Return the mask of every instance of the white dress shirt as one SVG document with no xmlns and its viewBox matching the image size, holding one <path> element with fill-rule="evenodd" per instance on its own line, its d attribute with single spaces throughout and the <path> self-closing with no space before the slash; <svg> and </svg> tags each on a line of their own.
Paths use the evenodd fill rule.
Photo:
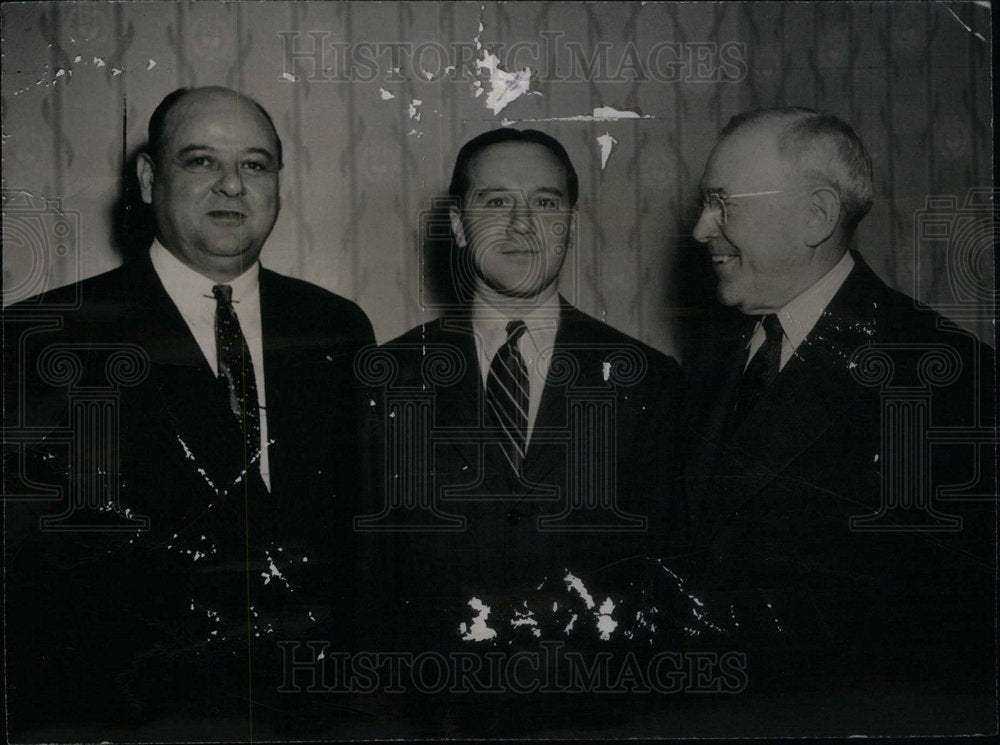
<svg viewBox="0 0 1000 745">
<path fill-rule="evenodd" d="M 178 309 L 213 372 L 219 375 L 215 330 L 215 316 L 217 304 L 212 289 L 217 283 L 192 269 L 178 259 L 155 239 L 150 249 L 150 260 L 168 295 Z M 232 304 L 247 343 L 255 378 L 260 416 L 261 453 L 260 470 L 264 482 L 270 490 L 265 387 L 259 282 L 259 263 L 255 263 L 242 274 L 226 284 L 232 286 Z"/>
<path fill-rule="evenodd" d="M 477 298 L 473 303 L 473 328 L 482 382 L 485 388 L 492 359 L 507 339 L 506 326 L 509 321 L 523 320 L 527 328 L 518 341 L 518 349 L 524 359 L 528 374 L 529 405 L 526 444 L 529 444 L 540 404 L 553 352 L 561 308 L 558 295 L 554 293 L 546 301 L 526 314 L 513 317 Z"/>
<path fill-rule="evenodd" d="M 782 327 L 783 333 L 781 358 L 779 370 L 783 368 L 817 323 L 825 309 L 845 281 L 855 263 L 850 252 L 846 252 L 839 262 L 818 281 L 779 310 L 776 314 Z M 762 320 L 757 323 L 748 345 L 747 365 L 766 340 Z"/>
</svg>

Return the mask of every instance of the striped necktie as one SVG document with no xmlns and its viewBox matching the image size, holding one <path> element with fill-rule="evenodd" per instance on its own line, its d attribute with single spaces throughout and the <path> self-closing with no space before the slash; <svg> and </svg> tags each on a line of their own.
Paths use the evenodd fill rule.
<svg viewBox="0 0 1000 745">
<path fill-rule="evenodd" d="M 517 475 L 521 475 L 526 450 L 529 398 L 527 368 L 518 347 L 518 341 L 527 328 L 523 321 L 512 321 L 506 325 L 507 339 L 497 352 L 491 363 L 486 386 L 486 397 L 488 408 L 495 424 L 505 433 L 499 444 L 510 466 Z"/>
</svg>

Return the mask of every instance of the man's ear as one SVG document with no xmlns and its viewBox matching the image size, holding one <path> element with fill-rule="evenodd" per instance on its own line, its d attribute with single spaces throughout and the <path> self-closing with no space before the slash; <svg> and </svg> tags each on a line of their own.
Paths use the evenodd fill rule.
<svg viewBox="0 0 1000 745">
<path fill-rule="evenodd" d="M 137 160 L 137 175 L 141 190 L 141 194 L 143 201 L 147 204 L 152 204 L 152 190 L 154 178 L 154 165 L 152 159 L 148 153 L 143 152 L 138 155 Z"/>
<path fill-rule="evenodd" d="M 808 214 L 806 225 L 806 244 L 812 247 L 816 247 L 822 244 L 834 233 L 840 220 L 841 206 L 841 199 L 836 190 L 831 187 L 823 186 L 813 190 L 809 197 Z"/>
<path fill-rule="evenodd" d="M 451 228 L 456 244 L 460 247 L 464 248 L 467 244 L 467 240 L 465 235 L 461 212 L 456 206 L 449 206 L 449 216 Z"/>
</svg>

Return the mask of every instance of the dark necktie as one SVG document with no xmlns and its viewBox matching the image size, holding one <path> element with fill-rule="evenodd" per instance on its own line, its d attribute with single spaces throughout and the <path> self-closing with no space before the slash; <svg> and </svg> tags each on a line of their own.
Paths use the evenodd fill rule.
<svg viewBox="0 0 1000 745">
<path fill-rule="evenodd" d="M 260 425 L 257 390 L 254 371 L 248 347 L 232 304 L 232 288 L 228 285 L 215 285 L 212 290 L 217 302 L 215 323 L 218 369 L 219 378 L 226 382 L 230 408 L 240 423 L 244 436 L 246 463 L 250 462 L 258 457 L 260 450 Z"/>
<path fill-rule="evenodd" d="M 783 333 L 781 324 L 776 315 L 770 314 L 763 317 L 762 322 L 766 337 L 764 342 L 746 367 L 739 388 L 735 410 L 735 425 L 739 426 L 756 403 L 766 388 L 779 374 Z"/>
<path fill-rule="evenodd" d="M 503 430 L 504 435 L 499 444 L 513 471 L 521 475 L 526 448 L 529 399 L 527 369 L 523 358 L 518 349 L 518 340 L 527 329 L 523 321 L 512 321 L 506 325 L 507 339 L 494 356 L 487 378 L 486 391 L 487 405 L 495 424 Z"/>
</svg>

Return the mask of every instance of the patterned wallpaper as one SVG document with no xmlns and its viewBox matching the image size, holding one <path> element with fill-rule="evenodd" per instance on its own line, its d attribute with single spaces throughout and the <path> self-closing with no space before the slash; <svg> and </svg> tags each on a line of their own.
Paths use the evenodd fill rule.
<svg viewBox="0 0 1000 745">
<path fill-rule="evenodd" d="M 138 239 L 122 230 L 127 164 L 144 139 L 148 117 L 163 95 L 180 86 L 219 84 L 241 89 L 268 107 L 284 140 L 283 209 L 262 258 L 266 266 L 312 281 L 361 303 L 382 342 L 436 314 L 422 278 L 428 264 L 423 233 L 434 226 L 433 199 L 445 190 L 457 149 L 470 137 L 506 122 L 543 129 L 563 141 L 581 174 L 579 240 L 560 289 L 584 310 L 666 351 L 677 353 L 686 322 L 697 316 L 706 282 L 701 254 L 689 236 L 697 215 L 697 183 L 717 131 L 731 115 L 747 108 L 795 104 L 829 110 L 850 120 L 870 146 L 876 169 L 876 204 L 859 231 L 857 247 L 889 283 L 940 308 L 987 339 L 992 334 L 993 258 L 990 11 L 976 3 L 450 3 L 282 2 L 260 3 L 4 3 L 2 10 L 3 71 L 4 303 L 112 268 Z M 631 114 L 594 121 L 594 110 L 603 107 Z M 510 101 L 493 101 L 508 84 Z"/>
</svg>

